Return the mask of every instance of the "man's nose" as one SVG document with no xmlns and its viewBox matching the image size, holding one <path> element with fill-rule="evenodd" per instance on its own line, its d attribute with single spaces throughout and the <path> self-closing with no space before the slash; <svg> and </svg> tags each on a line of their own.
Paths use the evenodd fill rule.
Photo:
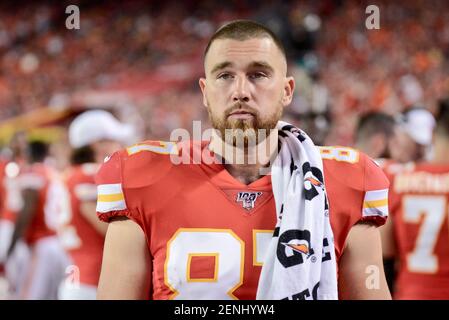
<svg viewBox="0 0 449 320">
<path fill-rule="evenodd" d="M 239 102 L 237 101 L 244 102 L 249 102 L 250 98 L 249 89 L 249 83 L 245 76 L 244 78 L 243 76 L 241 77 L 237 77 L 234 88 L 233 92 L 232 97 L 233 102 Z"/>
</svg>

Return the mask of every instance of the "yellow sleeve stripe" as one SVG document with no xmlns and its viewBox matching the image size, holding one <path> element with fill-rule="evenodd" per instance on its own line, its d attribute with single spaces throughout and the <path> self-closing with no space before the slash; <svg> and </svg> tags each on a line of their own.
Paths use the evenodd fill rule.
<svg viewBox="0 0 449 320">
<path fill-rule="evenodd" d="M 118 193 L 116 194 L 99 194 L 98 197 L 98 201 L 101 202 L 111 202 L 124 200 L 124 196 L 123 193 Z"/>
<path fill-rule="evenodd" d="M 127 208 L 121 184 L 117 183 L 118 184 L 105 184 L 97 186 L 97 212 L 104 213 L 108 212 L 113 211 L 125 210 Z"/>
<path fill-rule="evenodd" d="M 388 199 L 382 199 L 384 200 L 366 201 L 364 202 L 363 206 L 364 210 L 366 208 L 374 208 L 386 206 L 388 205 Z"/>
<path fill-rule="evenodd" d="M 362 215 L 365 217 L 373 216 L 388 217 L 388 189 L 380 189 L 374 190 L 366 191 L 363 204 Z"/>
</svg>

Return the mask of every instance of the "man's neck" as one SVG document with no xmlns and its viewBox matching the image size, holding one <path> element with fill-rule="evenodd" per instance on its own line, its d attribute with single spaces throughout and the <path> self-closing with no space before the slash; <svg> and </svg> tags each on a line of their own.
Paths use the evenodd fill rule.
<svg viewBox="0 0 449 320">
<path fill-rule="evenodd" d="M 250 184 L 255 181 L 262 177 L 259 170 L 261 168 L 253 165 L 239 165 L 225 164 L 224 166 L 225 168 L 230 174 L 232 176 L 237 180 L 246 185 Z"/>
<path fill-rule="evenodd" d="M 270 134 L 267 138 L 260 141 L 257 145 L 243 148 L 238 148 L 225 142 L 214 132 L 212 135 L 211 143 L 209 145 L 209 149 L 215 153 L 215 155 L 223 159 L 225 169 L 237 180 L 245 184 L 249 184 L 257 180 L 270 172 L 271 165 L 277 155 L 278 149 L 278 134 L 277 130 L 271 130 Z"/>
<path fill-rule="evenodd" d="M 433 152 L 434 152 L 434 156 L 432 162 L 432 163 L 441 164 L 449 164 L 449 158 L 448 160 L 449 150 L 449 141 L 446 139 L 436 139 Z"/>
</svg>

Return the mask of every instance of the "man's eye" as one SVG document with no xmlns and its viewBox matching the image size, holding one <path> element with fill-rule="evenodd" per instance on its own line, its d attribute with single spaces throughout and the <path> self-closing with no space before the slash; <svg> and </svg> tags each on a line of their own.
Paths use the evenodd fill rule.
<svg viewBox="0 0 449 320">
<path fill-rule="evenodd" d="M 217 79 L 221 79 L 225 80 L 233 78 L 232 77 L 232 75 L 228 73 L 221 73 L 223 74 L 219 74 L 217 77 Z"/>
<path fill-rule="evenodd" d="M 249 75 L 250 80 L 251 79 L 259 79 L 267 77 L 267 75 L 265 73 L 261 72 L 256 72 Z"/>
</svg>

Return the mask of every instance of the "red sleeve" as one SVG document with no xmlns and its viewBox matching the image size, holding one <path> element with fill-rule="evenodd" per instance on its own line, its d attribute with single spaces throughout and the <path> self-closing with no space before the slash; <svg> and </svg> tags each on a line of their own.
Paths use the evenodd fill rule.
<svg viewBox="0 0 449 320">
<path fill-rule="evenodd" d="M 389 180 L 376 162 L 366 155 L 362 154 L 364 163 L 364 198 L 362 212 L 362 221 L 373 221 L 378 227 L 385 223 L 388 216 L 388 200 Z"/>
<path fill-rule="evenodd" d="M 124 180 L 124 169 L 122 163 L 122 157 L 125 156 L 125 152 L 121 151 L 115 153 L 103 163 L 96 175 L 95 180 L 97 187 L 97 214 L 100 220 L 107 222 L 110 222 L 111 218 L 123 216 L 132 219 L 141 226 L 141 220 L 139 214 L 126 202 L 126 190 Z"/>
</svg>

